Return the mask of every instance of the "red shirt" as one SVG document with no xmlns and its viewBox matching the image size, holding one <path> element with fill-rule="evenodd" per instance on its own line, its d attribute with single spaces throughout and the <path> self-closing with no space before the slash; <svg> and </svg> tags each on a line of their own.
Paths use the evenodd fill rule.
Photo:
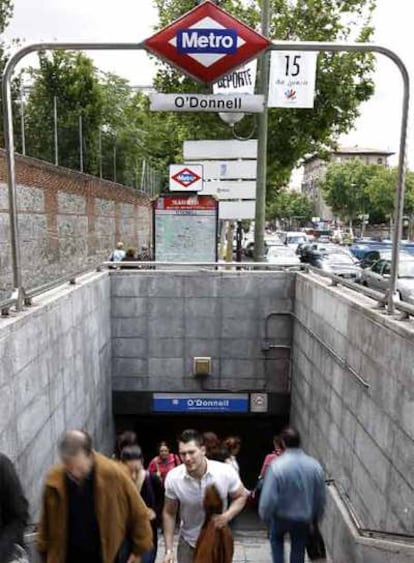
<svg viewBox="0 0 414 563">
<path fill-rule="evenodd" d="M 164 483 L 166 477 L 169 471 L 178 465 L 182 464 L 181 460 L 177 454 L 170 453 L 165 461 L 159 457 L 161 456 L 157 456 L 152 459 L 148 467 L 149 471 L 158 475 Z"/>
<path fill-rule="evenodd" d="M 275 459 L 283 453 L 283 450 L 279 449 L 276 450 L 270 454 L 266 455 L 265 459 L 264 460 L 262 468 L 260 472 L 260 478 L 264 478 L 267 469 L 273 460 Z"/>
</svg>

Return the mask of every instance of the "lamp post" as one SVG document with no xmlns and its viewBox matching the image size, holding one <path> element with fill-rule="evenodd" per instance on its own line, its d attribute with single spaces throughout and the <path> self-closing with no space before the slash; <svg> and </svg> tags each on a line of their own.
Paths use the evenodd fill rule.
<svg viewBox="0 0 414 563">
<path fill-rule="evenodd" d="M 258 92 L 264 95 L 265 102 L 263 112 L 259 114 L 258 123 L 258 144 L 257 167 L 257 188 L 256 197 L 255 230 L 254 259 L 257 262 L 263 262 L 265 253 L 264 242 L 265 212 L 266 200 L 267 158 L 268 113 L 267 105 L 269 76 L 269 54 L 266 50 L 261 56 Z M 263 0 L 262 8 L 261 31 L 263 36 L 268 37 L 269 33 L 270 9 L 269 4 L 269 0 Z"/>
</svg>

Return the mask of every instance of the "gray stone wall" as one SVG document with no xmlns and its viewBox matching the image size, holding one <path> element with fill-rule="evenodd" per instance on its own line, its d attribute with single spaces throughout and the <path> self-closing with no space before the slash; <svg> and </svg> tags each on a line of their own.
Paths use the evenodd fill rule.
<svg viewBox="0 0 414 563">
<path fill-rule="evenodd" d="M 270 312 L 288 312 L 292 310 L 294 293 L 294 273 L 250 272 L 218 272 L 116 271 L 111 273 L 112 311 L 112 367 L 114 391 L 172 391 L 223 390 L 232 391 L 251 390 L 285 394 L 289 393 L 289 350 L 283 349 L 264 352 L 265 320 Z M 292 321 L 289 316 L 273 317 L 269 321 L 269 343 L 290 345 L 292 336 Z M 212 360 L 212 374 L 203 382 L 191 374 L 194 356 L 210 356 Z"/>
<path fill-rule="evenodd" d="M 414 423 L 413 373 L 414 357 L 414 333 L 412 321 L 395 321 L 376 308 L 372 301 L 342 288 L 333 288 L 313 277 L 298 273 L 296 283 L 293 384 L 292 389 L 292 421 L 302 431 L 306 448 L 324 464 L 328 477 L 334 479 L 340 491 L 349 500 L 363 528 L 395 533 L 414 533 L 414 483 L 413 479 Z M 333 520 L 328 513 L 326 527 Z M 357 377 L 369 384 L 367 389 Z"/>
<path fill-rule="evenodd" d="M 118 240 L 122 240 L 126 246 L 137 248 L 144 244 L 148 246 L 151 242 L 151 208 L 148 196 L 124 186 L 56 166 L 30 158 L 18 156 L 16 160 L 18 224 L 23 283 L 24 289 L 30 289 L 72 273 L 91 268 L 108 258 Z M 9 296 L 13 287 L 8 191 L 6 183 L 5 152 L 0 148 L 0 300 Z"/>
<path fill-rule="evenodd" d="M 110 381 L 111 363 L 110 320 L 110 282 L 107 274 L 92 274 L 81 279 L 78 285 L 59 289 L 36 299 L 36 306 L 14 318 L 0 318 L 0 449 L 15 462 L 31 507 L 32 519 L 36 521 L 40 495 L 46 470 L 57 460 L 56 443 L 64 428 L 81 427 L 88 430 L 94 437 L 96 446 L 107 453 L 111 451 L 113 435 Z"/>
</svg>

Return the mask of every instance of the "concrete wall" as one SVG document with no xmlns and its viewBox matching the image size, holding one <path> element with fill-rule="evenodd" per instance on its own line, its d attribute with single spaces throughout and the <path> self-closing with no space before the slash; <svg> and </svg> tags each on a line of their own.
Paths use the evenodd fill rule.
<svg viewBox="0 0 414 563">
<path fill-rule="evenodd" d="M 128 272 L 116 271 L 111 273 L 112 317 L 113 391 L 196 391 L 200 390 L 263 391 L 287 395 L 289 390 L 289 350 L 262 351 L 265 319 L 271 311 L 286 312 L 292 311 L 294 294 L 294 273 L 250 272 L 176 272 L 156 271 Z M 292 336 L 292 320 L 285 316 L 280 318 L 272 317 L 269 321 L 269 342 L 290 345 Z M 193 356 L 210 356 L 212 360 L 212 374 L 203 382 L 192 375 Z"/>
<path fill-rule="evenodd" d="M 149 244 L 151 239 L 151 213 L 149 199 L 144 195 L 124 186 L 56 166 L 31 158 L 17 157 L 16 162 L 18 209 L 18 220 L 21 243 L 21 256 L 23 272 L 23 282 L 26 289 L 35 287 L 69 273 L 84 269 L 107 259 L 117 240 L 123 240 L 126 246 L 138 248 L 143 244 Z M 8 190 L 6 184 L 6 167 L 4 151 L 0 150 L 0 298 L 7 295 L 12 285 L 12 268 L 10 244 Z"/>
<path fill-rule="evenodd" d="M 110 453 L 113 440 L 110 383 L 111 355 L 110 332 L 110 282 L 107 273 L 90 275 L 81 279 L 77 286 L 68 286 L 43 295 L 30 310 L 13 317 L 0 319 L 0 449 L 15 462 L 31 506 L 32 518 L 36 520 L 39 499 L 46 470 L 57 460 L 56 443 L 64 428 L 82 427 L 91 432 L 99 449 Z"/>
<path fill-rule="evenodd" d="M 391 319 L 374 307 L 374 303 L 369 299 L 342 288 L 331 287 L 314 276 L 298 274 L 296 284 L 292 402 L 292 421 L 302 431 L 306 448 L 324 463 L 328 477 L 334 479 L 341 493 L 349 499 L 362 527 L 386 532 L 414 534 L 414 485 L 413 476 L 414 418 L 413 374 L 414 356 L 414 321 L 398 321 Z M 334 560 L 343 561 L 343 554 L 333 553 Z M 328 512 L 326 527 L 335 521 Z M 365 387 L 355 375 L 366 381 L 369 387 Z M 347 561 L 354 561 L 351 555 Z"/>
</svg>

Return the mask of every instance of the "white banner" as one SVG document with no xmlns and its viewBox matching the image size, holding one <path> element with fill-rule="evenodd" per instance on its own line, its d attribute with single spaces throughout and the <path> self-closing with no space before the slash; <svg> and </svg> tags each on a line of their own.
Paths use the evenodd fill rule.
<svg viewBox="0 0 414 563">
<path fill-rule="evenodd" d="M 291 107 L 298 108 L 312 108 L 314 103 L 314 96 L 316 73 L 317 52 L 285 51 L 272 51 L 271 56 L 271 62 L 269 88 L 268 107 L 272 107 L 287 108 Z"/>
<path fill-rule="evenodd" d="M 213 85 L 213 94 L 222 94 L 241 93 L 254 94 L 256 78 L 257 64 L 257 59 L 255 59 L 245 65 L 230 73 L 225 75 Z"/>
</svg>

